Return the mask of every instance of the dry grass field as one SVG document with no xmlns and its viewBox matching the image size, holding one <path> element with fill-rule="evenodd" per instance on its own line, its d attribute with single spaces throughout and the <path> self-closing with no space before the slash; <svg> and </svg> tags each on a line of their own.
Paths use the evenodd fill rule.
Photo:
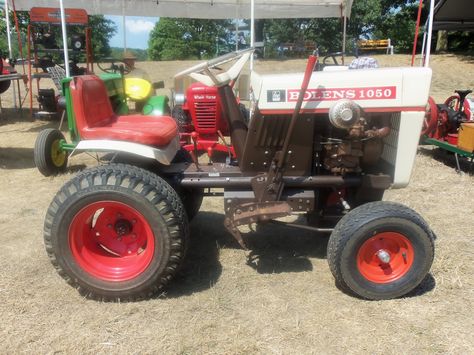
<svg viewBox="0 0 474 355">
<path fill-rule="evenodd" d="M 258 233 L 250 232 L 245 236 L 258 259 L 247 264 L 247 255 L 223 228 L 222 199 L 206 198 L 202 210 L 191 224 L 192 242 L 185 267 L 163 295 L 149 300 L 133 303 L 103 303 L 84 299 L 58 276 L 48 260 L 43 245 L 43 220 L 47 207 L 60 186 L 75 173 L 45 179 L 33 165 L 33 143 L 40 130 L 58 123 L 43 121 L 30 121 L 26 110 L 22 118 L 12 110 L 11 93 L 7 92 L 2 98 L 4 108 L 0 118 L 0 354 L 32 353 L 71 353 L 86 354 L 109 353 L 202 354 L 308 354 L 312 353 L 399 354 L 474 354 L 474 177 L 466 173 L 456 174 L 452 157 L 429 147 L 420 147 L 410 186 L 406 189 L 388 191 L 384 199 L 401 202 L 413 208 L 425 217 L 437 235 L 435 260 L 431 272 L 419 288 L 405 298 L 387 301 L 364 301 L 345 294 L 336 288 L 326 261 L 327 238 L 310 233 L 269 226 L 260 227 Z M 474 59 L 444 55 L 434 57 L 432 65 L 434 72 L 432 93 L 440 102 L 456 88 L 473 88 Z M 189 66 L 190 62 L 156 62 L 137 65 L 149 72 L 154 80 L 163 79 L 170 88 L 174 73 Z M 304 70 L 304 60 L 256 62 L 256 71 L 265 72 Z M 408 65 L 409 56 L 376 56 L 383 66 Z M 76 171 L 85 163 L 94 164 L 94 160 L 80 154 L 70 161 Z"/>
</svg>

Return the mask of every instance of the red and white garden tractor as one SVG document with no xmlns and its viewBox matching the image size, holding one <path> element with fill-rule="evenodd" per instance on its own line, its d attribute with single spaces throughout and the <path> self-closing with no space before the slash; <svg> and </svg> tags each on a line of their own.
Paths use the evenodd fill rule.
<svg viewBox="0 0 474 355">
<path fill-rule="evenodd" d="M 386 188 L 404 188 L 409 181 L 415 157 L 431 80 L 431 70 L 427 68 L 388 68 L 313 72 L 316 62 L 316 56 L 310 56 L 304 73 L 263 75 L 251 73 L 252 117 L 246 121 L 231 87 L 252 53 L 251 49 L 229 54 L 194 66 L 176 75 L 188 75 L 204 85 L 215 88 L 235 153 L 233 158 L 201 164 L 198 159 L 190 160 L 188 151 L 181 149 L 177 122 L 169 116 L 155 117 L 135 116 L 133 120 L 113 114 L 103 81 L 94 76 L 73 77 L 70 84 L 72 105 L 82 139 L 74 151 L 90 150 L 129 154 L 128 164 L 111 163 L 84 170 L 62 187 L 50 205 L 45 218 L 44 235 L 46 249 L 52 263 L 66 281 L 88 297 L 111 300 L 137 300 L 162 291 L 178 271 L 185 259 L 190 230 L 188 222 L 199 209 L 204 191 L 212 189 L 212 196 L 220 195 L 223 199 L 224 226 L 243 248 L 247 247 L 239 226 L 262 223 L 283 224 L 288 227 L 330 234 L 327 252 L 329 267 L 338 285 L 349 293 L 368 299 L 388 299 L 405 295 L 419 285 L 430 270 L 434 255 L 434 234 L 420 215 L 402 204 L 381 201 Z M 236 61 L 228 70 L 218 73 L 212 69 L 231 60 Z M 301 217 L 292 222 L 278 220 L 293 215 Z"/>
</svg>

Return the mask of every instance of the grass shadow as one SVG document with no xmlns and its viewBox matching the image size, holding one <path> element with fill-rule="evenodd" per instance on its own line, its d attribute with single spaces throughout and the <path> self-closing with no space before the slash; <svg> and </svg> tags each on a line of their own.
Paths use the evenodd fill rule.
<svg viewBox="0 0 474 355">
<path fill-rule="evenodd" d="M 33 156 L 33 148 L 7 147 L 0 147 L 0 168 L 5 169 L 27 169 L 35 167 Z"/>
<path fill-rule="evenodd" d="M 172 298 L 195 293 L 211 288 L 218 280 L 222 272 L 222 266 L 219 261 L 219 252 L 222 247 L 227 247 L 232 244 L 232 237 L 225 229 L 223 223 L 223 215 L 210 212 L 199 212 L 190 225 L 190 240 L 184 265 L 167 289 L 166 296 Z"/>
<path fill-rule="evenodd" d="M 328 238 L 309 231 L 302 230 L 270 224 L 258 225 L 257 230 L 243 233 L 243 237 L 250 251 L 246 264 L 251 267 L 259 273 L 282 273 L 311 271 L 313 267 L 309 257 L 325 258 Z M 178 297 L 191 294 L 205 290 L 213 286 L 218 280 L 222 272 L 222 266 L 219 260 L 219 253 L 222 248 L 240 249 L 239 244 L 224 227 L 224 215 L 207 211 L 198 213 L 190 225 L 191 233 L 190 243 L 185 263 L 182 269 L 168 288 L 166 297 Z"/>
<path fill-rule="evenodd" d="M 418 297 L 423 295 L 433 290 L 436 285 L 436 281 L 432 274 L 428 273 L 425 277 L 420 284 L 411 291 L 404 295 L 396 298 L 395 299 L 409 298 Z M 351 290 L 335 281 L 335 286 L 342 292 L 352 297 L 358 298 L 365 301 L 372 302 L 372 300 L 368 300 L 358 295 Z"/>
<path fill-rule="evenodd" d="M 458 57 L 460 61 L 466 62 L 471 64 L 474 63 L 474 55 L 469 53 L 470 54 L 457 54 L 457 59 Z"/>
<path fill-rule="evenodd" d="M 268 223 L 258 225 L 256 231 L 248 233 L 245 237 L 251 251 L 246 264 L 260 273 L 276 273 L 301 272 L 312 271 L 313 267 L 309 258 L 325 259 L 328 240 L 328 236 L 305 230 Z"/>
<path fill-rule="evenodd" d="M 454 153 L 450 152 L 438 147 L 436 147 L 433 149 L 422 146 L 420 146 L 418 151 L 421 155 L 429 157 L 441 163 L 454 169 L 457 169 L 456 161 Z M 474 164 L 470 162 L 467 158 L 459 156 L 459 161 L 461 172 L 470 174 L 474 174 Z"/>
<path fill-rule="evenodd" d="M 7 124 L 10 124 L 20 122 L 31 122 L 35 119 L 31 117 L 30 112 L 29 110 L 23 107 L 22 109 L 17 109 L 12 107 L 8 107 L 6 108 L 2 108 L 0 115 L 0 126 Z"/>
</svg>

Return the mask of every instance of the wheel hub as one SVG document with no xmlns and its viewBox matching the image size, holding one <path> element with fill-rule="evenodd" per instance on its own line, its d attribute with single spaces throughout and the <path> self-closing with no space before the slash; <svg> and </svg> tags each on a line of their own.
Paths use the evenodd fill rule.
<svg viewBox="0 0 474 355">
<path fill-rule="evenodd" d="M 359 249 L 357 255 L 357 267 L 361 275 L 369 281 L 380 284 L 393 282 L 401 278 L 411 269 L 414 259 L 414 249 L 410 240 L 402 234 L 397 232 L 380 232 L 375 234 L 364 242 Z"/>
<path fill-rule="evenodd" d="M 122 219 L 120 219 L 115 223 L 115 227 L 114 228 L 116 232 L 119 236 L 124 236 L 130 234 L 130 233 L 132 230 L 132 225 L 128 220 Z"/>
<path fill-rule="evenodd" d="M 144 216 L 138 211 L 129 205 L 116 201 L 97 201 L 86 206 L 76 214 L 71 223 L 69 231 L 69 241 L 72 254 L 78 264 L 87 272 L 100 279 L 111 281 L 124 281 L 132 279 L 146 270 L 152 260 L 155 250 L 154 235 L 150 225 Z"/>
<path fill-rule="evenodd" d="M 376 254 L 379 259 L 382 263 L 386 264 L 390 263 L 391 257 L 390 259 L 390 254 L 385 250 L 384 249 L 380 249 Z"/>
</svg>

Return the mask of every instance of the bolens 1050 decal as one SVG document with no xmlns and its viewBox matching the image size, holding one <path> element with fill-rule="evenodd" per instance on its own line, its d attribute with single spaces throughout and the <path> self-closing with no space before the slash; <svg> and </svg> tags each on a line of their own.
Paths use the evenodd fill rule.
<svg viewBox="0 0 474 355">
<path fill-rule="evenodd" d="M 396 86 L 380 86 L 376 87 L 350 88 L 326 88 L 308 89 L 305 94 L 304 101 L 331 101 L 343 99 L 360 100 L 379 100 L 396 99 L 397 94 L 397 90 Z M 292 89 L 290 90 L 267 90 L 267 102 L 297 102 L 300 89 Z"/>
</svg>

